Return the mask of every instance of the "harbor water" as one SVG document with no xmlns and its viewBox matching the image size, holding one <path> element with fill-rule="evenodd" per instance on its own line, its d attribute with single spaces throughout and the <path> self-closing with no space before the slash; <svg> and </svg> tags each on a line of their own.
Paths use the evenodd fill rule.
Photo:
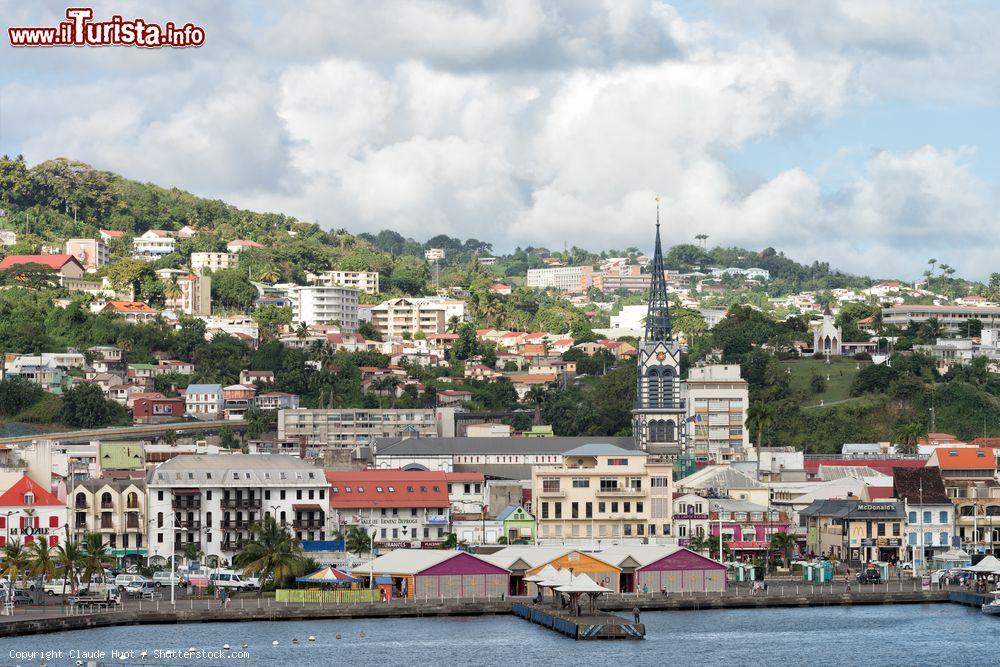
<svg viewBox="0 0 1000 667">
<path fill-rule="evenodd" d="M 695 666 L 700 665 L 865 665 L 960 664 L 964 666 L 996 664 L 1000 618 L 985 616 L 977 609 L 950 604 L 660 612 L 648 612 L 641 617 L 647 628 L 646 641 L 579 642 L 511 616 L 360 620 L 337 620 L 130 626 L 30 636 L 0 640 L 0 665 L 75 664 L 76 659 L 97 659 L 107 665 L 292 665 L 299 667 L 334 664 L 358 666 L 415 665 L 586 665 L 590 664 Z"/>
</svg>

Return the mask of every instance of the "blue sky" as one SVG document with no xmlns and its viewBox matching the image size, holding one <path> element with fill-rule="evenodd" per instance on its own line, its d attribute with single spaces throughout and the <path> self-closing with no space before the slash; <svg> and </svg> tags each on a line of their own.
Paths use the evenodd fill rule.
<svg viewBox="0 0 1000 667">
<path fill-rule="evenodd" d="M 985 278 L 993 271 L 998 227 L 998 121 L 1000 58 L 994 46 L 1000 7 L 990 3 L 923 0 L 833 0 L 817 3 L 765 0 L 690 1 L 602 0 L 447 3 L 430 0 L 387 0 L 378 3 L 308 0 L 293 4 L 125 0 L 94 4 L 99 19 L 114 13 L 156 21 L 192 21 L 205 27 L 208 42 L 201 49 L 149 51 L 128 48 L 20 50 L 0 46 L 0 151 L 24 154 L 31 163 L 64 156 L 137 178 L 357 232 L 392 228 L 421 239 L 440 233 L 490 239 L 499 250 L 526 245 L 649 246 L 654 196 L 662 196 L 667 241 L 683 242 L 703 231 L 716 244 L 777 248 L 802 261 L 823 260 L 852 272 L 917 278 L 930 256 L 939 257 L 968 277 Z M 6 25 L 53 25 L 65 9 L 65 3 L 0 1 Z"/>
</svg>

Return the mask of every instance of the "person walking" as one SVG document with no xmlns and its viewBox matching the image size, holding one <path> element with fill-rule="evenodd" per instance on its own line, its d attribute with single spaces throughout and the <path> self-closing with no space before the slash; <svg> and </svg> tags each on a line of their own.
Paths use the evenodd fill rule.
<svg viewBox="0 0 1000 667">
<path fill-rule="evenodd" d="M 849 573 L 845 575 L 845 592 L 849 594 L 850 592 L 851 594 L 851 586 L 850 577 Z"/>
<path fill-rule="evenodd" d="M 640 610 L 637 605 L 633 608 L 633 612 L 634 622 L 638 624 L 640 621 Z"/>
</svg>

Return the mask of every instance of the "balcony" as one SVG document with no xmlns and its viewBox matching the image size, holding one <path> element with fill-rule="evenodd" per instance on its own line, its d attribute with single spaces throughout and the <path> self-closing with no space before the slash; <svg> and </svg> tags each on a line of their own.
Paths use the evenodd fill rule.
<svg viewBox="0 0 1000 667">
<path fill-rule="evenodd" d="M 241 551 L 244 547 L 246 543 L 244 540 L 230 540 L 222 542 L 221 547 L 223 551 Z"/>
<path fill-rule="evenodd" d="M 201 506 L 200 497 L 189 498 L 185 497 L 186 498 L 174 498 L 172 502 L 172 508 L 175 510 L 200 510 Z"/>
<path fill-rule="evenodd" d="M 177 529 L 198 530 L 201 528 L 201 521 L 197 519 L 186 519 L 176 521 L 175 525 Z"/>
<path fill-rule="evenodd" d="M 540 497 L 566 497 L 566 491 L 559 489 L 554 490 L 542 490 L 539 494 Z"/>
<path fill-rule="evenodd" d="M 647 495 L 645 490 L 641 489 L 636 489 L 624 487 L 619 487 L 617 488 L 604 488 L 597 490 L 596 495 L 599 497 L 623 496 L 630 497 L 644 497 Z"/>
<path fill-rule="evenodd" d="M 246 498 L 224 498 L 221 502 L 221 507 L 231 509 L 261 509 L 262 501 L 258 498 L 254 498 L 250 499 Z"/>
<path fill-rule="evenodd" d="M 321 529 L 324 527 L 324 521 L 314 519 L 312 520 L 305 519 L 301 520 L 294 520 L 292 523 L 293 528 L 302 530 Z"/>
<path fill-rule="evenodd" d="M 223 520 L 220 526 L 224 529 L 249 529 L 253 522 L 246 520 Z"/>
</svg>

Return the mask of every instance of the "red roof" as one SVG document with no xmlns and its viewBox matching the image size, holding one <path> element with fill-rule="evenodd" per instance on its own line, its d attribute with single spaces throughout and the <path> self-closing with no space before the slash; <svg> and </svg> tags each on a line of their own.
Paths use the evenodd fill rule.
<svg viewBox="0 0 1000 667">
<path fill-rule="evenodd" d="M 54 270 L 58 270 L 68 263 L 73 262 L 79 263 L 72 255 L 66 254 L 60 254 L 56 255 L 12 255 L 5 258 L 0 262 L 0 270 L 6 270 L 19 265 L 36 264 L 45 266 Z"/>
<path fill-rule="evenodd" d="M 991 447 L 996 448 L 1000 447 L 1000 438 L 994 437 L 978 437 L 969 442 L 970 445 L 978 447 Z"/>
<path fill-rule="evenodd" d="M 0 496 L 0 507 L 26 507 L 24 500 L 25 493 L 34 493 L 34 501 L 30 506 L 65 506 L 64 502 L 60 500 L 46 488 L 36 482 L 26 474 Z"/>
<path fill-rule="evenodd" d="M 867 491 L 870 500 L 876 500 L 894 498 L 894 492 L 893 487 L 867 486 Z"/>
<path fill-rule="evenodd" d="M 237 239 L 229 242 L 227 246 L 249 247 L 252 248 L 263 248 L 264 246 L 258 243 L 248 240 L 241 239 Z"/>
<path fill-rule="evenodd" d="M 125 236 L 125 232 L 116 230 L 109 230 L 101 229 L 100 232 L 102 234 L 114 238 L 120 238 Z"/>
<path fill-rule="evenodd" d="M 451 472 L 449 473 L 445 473 L 446 479 L 450 482 L 463 482 L 467 481 L 474 482 L 483 482 L 485 479 L 483 473 L 471 472 Z"/>
<path fill-rule="evenodd" d="M 936 459 L 938 467 L 943 470 L 997 469 L 996 456 L 992 448 L 968 447 L 953 447 L 943 446 L 935 449 L 932 459 Z"/>
<path fill-rule="evenodd" d="M 158 312 L 147 304 L 142 302 L 114 301 L 109 301 L 105 306 L 104 310 L 110 310 L 121 313 L 149 313 L 154 314 Z"/>
<path fill-rule="evenodd" d="M 447 489 L 447 479 L 444 472 L 424 471 L 392 470 L 326 471 L 327 480 L 331 484 L 330 495 L 330 508 L 428 507 L 443 508 L 450 507 Z"/>
</svg>

